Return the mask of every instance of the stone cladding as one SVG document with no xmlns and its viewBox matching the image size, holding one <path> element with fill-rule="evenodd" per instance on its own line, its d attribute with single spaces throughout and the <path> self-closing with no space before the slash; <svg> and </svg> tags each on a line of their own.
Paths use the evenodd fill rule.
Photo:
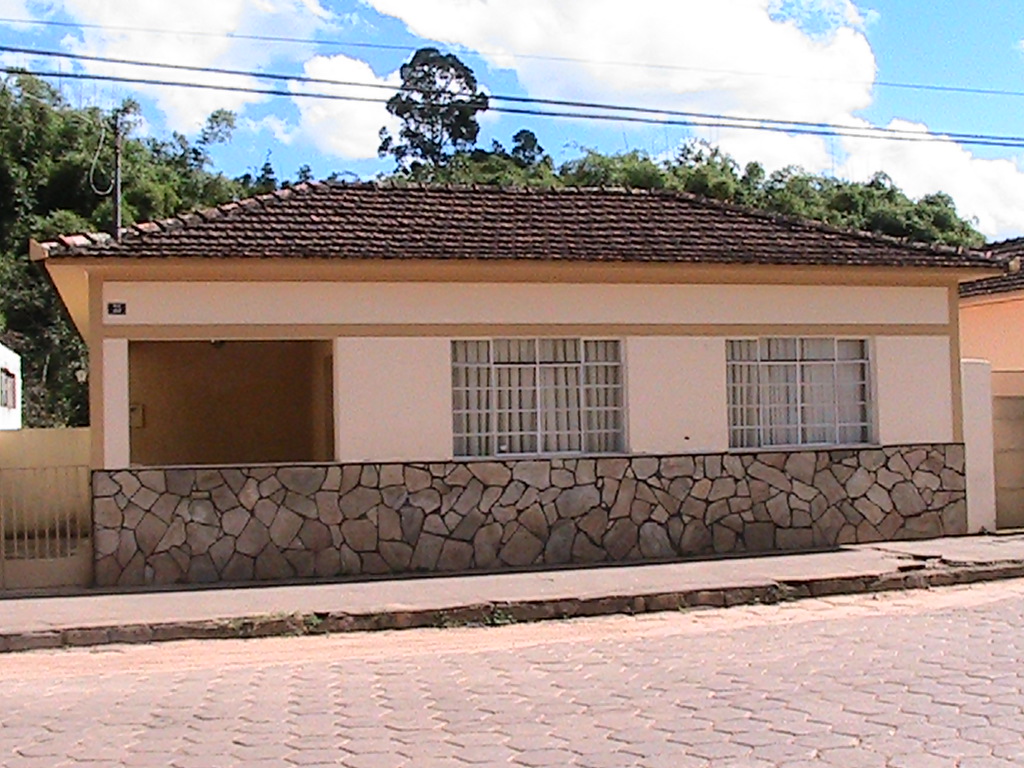
<svg viewBox="0 0 1024 768">
<path fill-rule="evenodd" d="M 855 543 L 966 533 L 964 449 L 959 443 L 862 449 L 700 455 L 558 458 L 395 464 L 265 466 L 245 468 L 152 468 L 93 472 L 95 579 L 98 586 L 225 582 L 416 572 L 489 571 L 521 567 L 632 561 L 657 561 L 689 556 L 820 549 Z"/>
</svg>

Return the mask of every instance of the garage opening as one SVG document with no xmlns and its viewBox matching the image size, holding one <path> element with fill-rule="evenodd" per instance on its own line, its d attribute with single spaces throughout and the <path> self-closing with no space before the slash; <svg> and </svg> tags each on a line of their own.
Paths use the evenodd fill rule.
<svg viewBox="0 0 1024 768">
<path fill-rule="evenodd" d="M 129 378 L 131 417 L 131 461 L 133 465 L 173 465 L 295 463 L 333 460 L 333 379 L 332 344 L 328 341 L 246 341 L 156 342 L 146 341 L 129 343 Z"/>
</svg>

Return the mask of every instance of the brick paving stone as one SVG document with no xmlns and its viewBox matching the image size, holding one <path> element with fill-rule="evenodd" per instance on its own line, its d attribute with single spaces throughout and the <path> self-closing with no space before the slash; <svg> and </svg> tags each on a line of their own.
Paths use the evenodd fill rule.
<svg viewBox="0 0 1024 768">
<path fill-rule="evenodd" d="M 42 650 L 0 657 L 0 764 L 5 768 L 149 768 L 160 765 L 175 768 L 303 768 L 326 765 L 360 768 L 466 768 L 493 766 L 611 768 L 925 768 L 1007 768 L 1024 764 L 1024 669 L 1017 668 L 1024 651 L 1024 581 L 889 596 L 868 595 L 768 606 L 474 629 L 425 630 L 336 637 L 180 643 L 63 651 Z"/>
<path fill-rule="evenodd" d="M 948 768 L 955 763 L 948 758 L 925 753 L 916 753 L 912 754 L 897 755 L 889 761 L 890 768 Z"/>
</svg>

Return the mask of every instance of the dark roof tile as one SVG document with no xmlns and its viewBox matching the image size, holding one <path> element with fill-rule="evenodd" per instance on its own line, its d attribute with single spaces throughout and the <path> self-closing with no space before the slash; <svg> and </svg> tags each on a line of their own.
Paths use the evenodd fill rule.
<svg viewBox="0 0 1024 768">
<path fill-rule="evenodd" d="M 1024 290 L 1024 272 L 1020 271 L 1021 262 L 1024 257 L 1024 237 L 1005 240 L 991 244 L 986 248 L 996 257 L 1008 263 L 1009 271 L 1005 274 L 962 283 L 960 287 L 960 297 L 965 298 L 1001 294 L 1020 290 Z"/>
<path fill-rule="evenodd" d="M 803 265 L 903 266 L 1002 269 L 1002 262 L 986 253 L 943 246 L 910 244 L 897 239 L 771 214 L 677 192 L 610 189 L 528 189 L 481 186 L 303 183 L 288 189 L 124 230 L 121 242 L 68 238 L 44 245 L 52 257 L 77 256 L 148 259 L 165 258 L 243 258 L 538 260 Z"/>
</svg>

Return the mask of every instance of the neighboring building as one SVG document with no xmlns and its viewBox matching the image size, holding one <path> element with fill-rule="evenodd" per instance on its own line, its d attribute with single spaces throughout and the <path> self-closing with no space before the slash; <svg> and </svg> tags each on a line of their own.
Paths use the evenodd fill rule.
<svg viewBox="0 0 1024 768">
<path fill-rule="evenodd" d="M 660 559 L 697 554 L 820 548 L 851 542 L 960 533 L 966 530 L 957 283 L 999 272 L 983 254 L 838 230 L 678 194 L 598 190 L 534 190 L 312 184 L 129 230 L 120 243 L 84 234 L 32 246 L 33 259 L 43 260 L 90 349 L 96 573 L 99 584 L 232 580 Z"/>
<path fill-rule="evenodd" d="M 1024 273 L 1020 269 L 1020 257 L 1024 255 L 1024 237 L 989 245 L 993 256 L 1010 261 L 1011 273 L 968 282 L 961 286 L 961 340 L 963 356 L 984 359 L 990 362 L 992 370 L 997 525 L 1001 528 L 1024 528 Z"/>
<path fill-rule="evenodd" d="M 17 430 L 22 428 L 22 383 L 21 360 L 19 354 L 0 343 L 0 430 Z"/>
</svg>

